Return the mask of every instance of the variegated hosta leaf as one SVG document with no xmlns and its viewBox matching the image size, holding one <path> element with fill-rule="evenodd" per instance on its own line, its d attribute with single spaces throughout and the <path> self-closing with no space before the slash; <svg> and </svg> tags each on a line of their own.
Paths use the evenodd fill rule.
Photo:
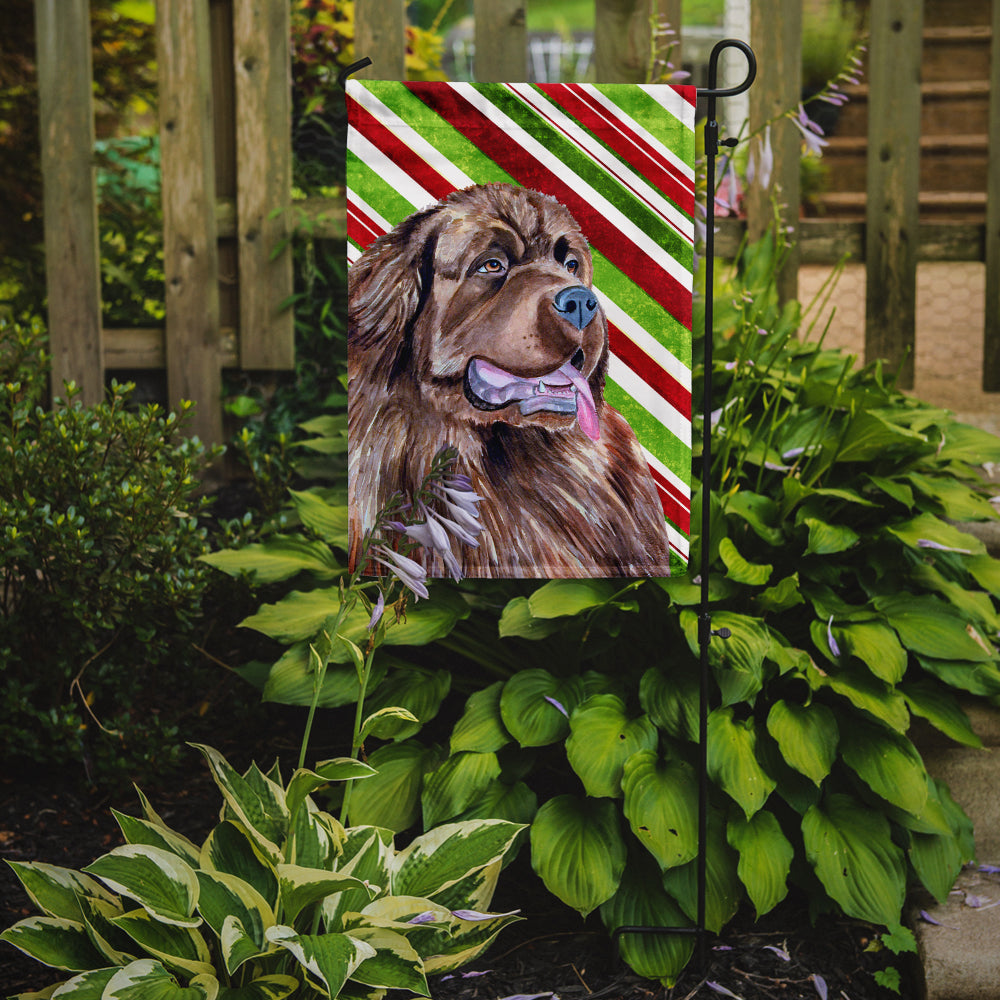
<svg viewBox="0 0 1000 1000">
<path fill-rule="evenodd" d="M 244 825 L 267 858 L 274 864 L 280 859 L 279 845 L 283 840 L 286 833 L 289 818 L 283 789 L 258 771 L 251 770 L 247 776 L 242 776 L 231 767 L 222 755 L 212 748 L 204 745 L 193 744 L 206 757 L 216 783 L 228 807 L 239 821 Z"/>
<path fill-rule="evenodd" d="M 292 976 L 277 974 L 258 977 L 251 982 L 239 987 L 223 987 L 219 994 L 217 1000 L 284 1000 L 292 995 L 300 986 L 300 981 Z"/>
<path fill-rule="evenodd" d="M 322 906 L 324 925 L 327 930 L 343 930 L 342 920 L 344 913 L 361 911 L 371 901 L 371 892 L 385 892 L 389 886 L 392 849 L 391 832 L 372 827 L 353 827 L 347 831 L 342 853 L 337 868 L 343 875 L 350 875 L 360 880 L 367 888 L 348 889 L 323 899 Z"/>
<path fill-rule="evenodd" d="M 907 737 L 856 718 L 851 725 L 850 738 L 843 741 L 841 753 L 845 762 L 878 795 L 907 812 L 918 815 L 922 812 L 928 796 L 927 774 L 920 755 Z"/>
<path fill-rule="evenodd" d="M 495 753 L 461 752 L 452 755 L 435 770 L 426 776 L 421 798 L 424 826 L 433 827 L 444 821 L 453 819 L 477 800 L 491 783 L 500 776 L 501 769 Z"/>
<path fill-rule="evenodd" d="M 375 956 L 375 949 L 365 942 L 342 933 L 333 933 L 318 935 L 298 935 L 290 926 L 276 925 L 266 932 L 268 941 L 289 951 L 312 980 L 320 984 L 332 998 L 337 996 L 347 980 L 364 961 Z"/>
<path fill-rule="evenodd" d="M 488 865 L 473 872 L 439 892 L 435 893 L 435 901 L 452 910 L 466 908 L 484 911 L 489 909 L 497 886 L 500 873 L 507 858 L 505 856 Z M 524 830 L 523 826 L 515 839 L 519 839 Z"/>
<path fill-rule="evenodd" d="M 504 685 L 502 681 L 497 682 L 475 693 L 468 698 L 463 715 L 454 726 L 450 743 L 450 749 L 452 754 L 462 751 L 471 751 L 483 753 L 495 752 L 510 742 L 511 737 L 503 724 L 500 708 L 500 696 Z"/>
<path fill-rule="evenodd" d="M 768 912 L 788 894 L 787 879 L 795 850 L 783 833 L 775 816 L 766 810 L 761 810 L 748 820 L 743 817 L 731 819 L 727 829 L 728 843 L 740 853 L 737 872 L 759 917 Z"/>
<path fill-rule="evenodd" d="M 820 804 L 810 808 L 803 819 L 802 828 L 806 855 L 827 892 L 849 916 L 883 925 L 892 925 L 899 922 L 905 891 L 905 866 L 901 849 L 893 843 L 888 820 L 879 812 L 867 807 L 846 794 L 833 794 Z"/>
<path fill-rule="evenodd" d="M 839 737 L 839 731 L 833 712 L 826 706 L 815 701 L 806 706 L 778 699 L 772 706 L 767 719 L 767 730 L 778 743 L 783 758 L 792 767 L 809 778 L 818 786 L 830 772 L 835 758 Z"/>
<path fill-rule="evenodd" d="M 105 964 L 123 966 L 141 956 L 133 940 L 116 927 L 113 920 L 124 912 L 120 902 L 110 903 L 103 899 L 87 896 L 81 898 L 84 921 L 93 944 L 105 957 Z"/>
<path fill-rule="evenodd" d="M 264 931 L 275 923 L 275 915 L 270 905 L 250 884 L 226 873 L 198 871 L 200 894 L 198 908 L 207 923 L 221 940 L 226 920 L 237 920 L 243 937 L 249 938 L 255 950 L 255 954 L 266 950 Z M 240 946 L 241 957 L 235 965 L 230 965 L 231 949 L 227 949 L 227 971 L 231 974 L 249 956 L 244 954 L 245 948 Z"/>
<path fill-rule="evenodd" d="M 141 959 L 116 972 L 105 988 L 101 1000 L 216 1000 L 219 993 L 219 984 L 213 975 L 200 975 L 191 980 L 187 987 L 180 986 L 174 976 L 158 962 L 150 959 Z"/>
<path fill-rule="evenodd" d="M 79 900 L 81 896 L 89 896 L 113 903 L 117 900 L 96 879 L 75 870 L 38 862 L 8 861 L 9 865 L 32 901 L 45 915 L 79 921 L 83 916 Z"/>
<path fill-rule="evenodd" d="M 686 863 L 696 856 L 698 851 L 697 782 L 691 766 L 678 760 L 661 761 L 653 750 L 638 752 L 626 761 L 623 774 L 624 812 L 636 837 L 657 861 L 662 870 Z"/>
<path fill-rule="evenodd" d="M 331 782 L 372 777 L 377 773 L 375 768 L 353 758 L 337 758 L 318 763 L 313 770 L 303 768 L 296 770 L 289 782 L 285 795 L 286 806 L 289 814 L 294 815 L 306 798 L 318 789 Z"/>
<path fill-rule="evenodd" d="M 243 825 L 232 821 L 224 821 L 216 826 L 201 848 L 200 869 L 207 871 L 217 871 L 234 876 L 251 885 L 273 907 L 277 906 L 278 890 L 277 875 L 273 866 L 250 836 Z"/>
<path fill-rule="evenodd" d="M 621 835 L 616 804 L 608 800 L 561 795 L 550 799 L 540 808 L 531 828 L 532 866 L 552 893 L 585 916 L 614 894 L 619 885 L 626 861 L 626 847 Z"/>
<path fill-rule="evenodd" d="M 458 910 L 452 912 L 454 919 L 450 932 L 439 932 L 439 939 L 424 957 L 424 969 L 427 974 L 440 974 L 460 968 L 475 960 L 488 948 L 502 929 L 522 918 L 515 912 L 500 914 L 480 914 L 474 919 L 464 919 L 461 915 L 469 911 Z M 414 941 L 419 951 L 419 941 Z"/>
<path fill-rule="evenodd" d="M 43 993 L 25 994 L 20 994 L 19 998 L 33 997 L 37 998 L 50 997 L 56 1000 L 101 1000 L 106 986 L 119 970 L 118 966 L 87 971 L 73 977 L 60 985 L 53 991 L 51 987 Z"/>
<path fill-rule="evenodd" d="M 618 927 L 688 927 L 692 924 L 675 901 L 663 890 L 655 863 L 638 855 L 630 859 L 617 892 L 600 907 L 600 915 L 605 926 L 612 934 Z M 694 936 L 689 934 L 643 934 L 623 934 L 619 939 L 620 954 L 632 969 L 641 976 L 656 980 L 671 987 L 690 959 L 694 945 Z"/>
<path fill-rule="evenodd" d="M 198 847 L 187 838 L 164 826 L 150 821 L 129 816 L 113 809 L 111 810 L 127 842 L 131 844 L 142 844 L 159 848 L 173 853 L 193 867 L 197 866 L 200 852 Z"/>
<path fill-rule="evenodd" d="M 299 808 L 294 815 L 289 837 L 284 853 L 289 862 L 310 868 L 329 869 L 336 867 L 336 860 L 341 850 L 345 835 L 344 828 L 334 817 L 317 809 L 311 799 L 307 799 L 303 807 Z"/>
<path fill-rule="evenodd" d="M 570 720 L 571 733 L 566 742 L 566 753 L 570 765 L 581 780 L 588 796 L 618 798 L 622 793 L 621 788 L 623 768 L 627 759 L 638 751 L 655 749 L 658 741 L 658 731 L 649 717 L 644 715 L 634 719 L 628 719 L 623 701 L 615 695 L 593 695 L 574 710 Z"/>
<path fill-rule="evenodd" d="M 5 941 L 42 963 L 51 967 L 74 972 L 97 968 L 105 965 L 105 960 L 95 949 L 82 923 L 64 918 L 35 916 L 20 921 L 0 933 L 0 941 Z"/>
<path fill-rule="evenodd" d="M 432 898 L 465 877 L 500 860 L 510 848 L 522 826 L 501 820 L 482 820 L 447 824 L 421 835 L 394 858 L 391 884 L 393 893 Z"/>
<path fill-rule="evenodd" d="M 374 895 L 374 891 L 370 889 L 358 878 L 335 871 L 326 871 L 293 865 L 279 864 L 277 868 L 280 887 L 282 910 L 285 918 L 293 922 L 305 907 L 336 893 L 349 889 L 360 889 L 369 893 L 369 898 Z"/>
<path fill-rule="evenodd" d="M 138 909 L 114 918 L 112 922 L 147 952 L 160 960 L 169 967 L 179 969 L 189 975 L 209 974 L 213 972 L 210 952 L 202 935 L 194 929 L 160 922 L 152 917 L 144 910 Z"/>
<path fill-rule="evenodd" d="M 560 679 L 543 669 L 529 669 L 517 673 L 505 683 L 500 700 L 501 715 L 504 726 L 523 747 L 548 745 L 564 738 L 569 730 L 569 716 L 585 695 L 580 677 Z"/>
<path fill-rule="evenodd" d="M 777 784 L 758 763 L 756 752 L 756 735 L 753 718 L 742 721 L 734 720 L 732 706 L 711 711 L 708 721 L 708 733 L 707 762 L 709 777 L 739 804 L 748 818 L 761 808 Z"/>
<path fill-rule="evenodd" d="M 136 901 L 153 917 L 164 923 L 185 927 L 196 927 L 201 921 L 195 913 L 199 891 L 198 880 L 192 867 L 172 852 L 143 844 L 128 844 L 114 849 L 83 870 L 100 878 L 111 890 Z"/>
<path fill-rule="evenodd" d="M 369 944 L 375 951 L 375 955 L 363 961 L 351 975 L 350 979 L 368 986 L 390 989 L 404 989 L 421 996 L 430 996 L 421 957 L 403 935 L 385 928 L 360 926 L 350 931 L 351 937 Z"/>
</svg>

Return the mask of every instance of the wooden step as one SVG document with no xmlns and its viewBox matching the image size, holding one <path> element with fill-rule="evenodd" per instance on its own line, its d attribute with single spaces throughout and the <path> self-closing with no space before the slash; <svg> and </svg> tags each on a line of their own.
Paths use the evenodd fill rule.
<svg viewBox="0 0 1000 1000">
<path fill-rule="evenodd" d="M 964 25 L 989 25 L 991 21 L 991 0 L 924 0 L 924 28 L 953 25 L 958 21 Z"/>
<path fill-rule="evenodd" d="M 968 81 L 935 81 L 922 84 L 921 135 L 949 134 L 959 123 L 963 133 L 986 133 L 988 129 L 990 87 L 988 79 Z M 845 89 L 850 101 L 842 108 L 835 134 L 839 137 L 867 135 L 869 86 L 864 83 Z"/>
<path fill-rule="evenodd" d="M 921 78 L 926 83 L 962 80 L 988 80 L 990 75 L 990 51 L 992 32 L 990 25 L 964 26 L 942 26 L 926 28 L 923 34 L 923 52 L 921 64 Z"/>
<path fill-rule="evenodd" d="M 985 217 L 986 201 L 986 192 L 920 192 L 918 204 L 921 219 L 959 221 L 981 223 Z M 829 192 L 816 197 L 816 201 L 826 217 L 847 219 L 864 220 L 866 215 L 867 197 L 863 191 L 847 192 Z"/>
</svg>

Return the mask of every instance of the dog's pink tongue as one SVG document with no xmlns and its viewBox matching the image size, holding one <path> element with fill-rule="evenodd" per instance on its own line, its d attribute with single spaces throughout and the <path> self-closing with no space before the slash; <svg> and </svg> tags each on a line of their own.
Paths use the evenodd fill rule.
<svg viewBox="0 0 1000 1000">
<path fill-rule="evenodd" d="M 600 427 L 592 394 L 587 379 L 568 361 L 559 369 L 559 373 L 569 379 L 577 390 L 577 415 L 579 426 L 590 439 L 594 441 L 600 440 Z"/>
</svg>

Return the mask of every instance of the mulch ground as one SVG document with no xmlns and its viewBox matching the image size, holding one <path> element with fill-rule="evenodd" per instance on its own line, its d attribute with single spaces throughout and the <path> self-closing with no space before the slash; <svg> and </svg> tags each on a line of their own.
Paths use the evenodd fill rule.
<svg viewBox="0 0 1000 1000">
<path fill-rule="evenodd" d="M 802 901 L 788 901 L 756 925 L 749 914 L 740 914 L 721 936 L 705 941 L 705 969 L 689 968 L 672 990 L 636 976 L 618 958 L 595 916 L 584 922 L 546 893 L 523 856 L 505 871 L 493 907 L 502 911 L 519 908 L 526 919 L 501 933 L 491 949 L 470 967 L 449 978 L 431 977 L 434 1000 L 497 1000 L 508 997 L 573 1000 L 686 1000 L 732 996 L 753 1000 L 829 997 L 833 1000 L 888 1000 L 892 995 L 874 983 L 873 974 L 891 964 L 903 972 L 902 997 L 919 994 L 903 962 L 884 952 L 866 950 L 873 941 L 872 929 L 854 921 L 825 918 L 812 927 Z M 74 776 L 7 775 L 0 779 L 0 859 L 36 860 L 78 869 L 123 841 L 110 807 L 136 815 L 140 812 L 134 793 L 102 794 L 73 781 Z M 197 840 L 207 833 L 218 814 L 219 796 L 199 756 L 192 751 L 192 766 L 148 793 L 154 806 L 168 824 Z M 61 978 L 6 944 L 0 944 L 0 996 L 41 988 Z M 0 865 L 0 927 L 8 926 L 34 912 L 8 866 Z M 239 746 L 220 746 L 238 763 Z"/>
</svg>

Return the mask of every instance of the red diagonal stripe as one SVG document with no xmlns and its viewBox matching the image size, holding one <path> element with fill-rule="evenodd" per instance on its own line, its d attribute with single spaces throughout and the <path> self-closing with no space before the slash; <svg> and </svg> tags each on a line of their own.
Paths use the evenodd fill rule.
<svg viewBox="0 0 1000 1000">
<path fill-rule="evenodd" d="M 695 202 L 692 182 L 661 156 L 649 142 L 608 111 L 578 84 L 543 84 L 538 87 L 563 110 L 603 142 L 687 214 L 694 214 Z"/>
<path fill-rule="evenodd" d="M 690 533 L 690 504 L 685 500 L 678 500 L 670 485 L 654 467 L 648 466 L 655 484 L 659 490 L 661 506 L 667 519 L 686 535 Z"/>
<path fill-rule="evenodd" d="M 617 227 L 594 211 L 591 205 L 568 184 L 513 140 L 511 136 L 472 105 L 452 87 L 416 82 L 406 86 L 429 107 L 449 122 L 523 186 L 543 191 L 559 200 L 579 219 L 587 219 L 587 237 L 600 252 L 689 330 L 691 325 L 692 301 L 691 291 L 661 267 L 652 263 L 647 255 Z"/>
<path fill-rule="evenodd" d="M 454 185 L 434 169 L 357 101 L 348 98 L 351 125 L 362 135 L 375 145 L 436 199 L 441 200 L 455 190 Z"/>
<path fill-rule="evenodd" d="M 350 239 L 363 250 L 370 246 L 378 236 L 383 234 L 383 229 L 353 201 L 348 200 L 347 207 L 347 234 Z"/>
<path fill-rule="evenodd" d="M 691 420 L 691 393 L 651 358 L 613 324 L 608 322 L 610 351 L 688 420 Z"/>
</svg>

